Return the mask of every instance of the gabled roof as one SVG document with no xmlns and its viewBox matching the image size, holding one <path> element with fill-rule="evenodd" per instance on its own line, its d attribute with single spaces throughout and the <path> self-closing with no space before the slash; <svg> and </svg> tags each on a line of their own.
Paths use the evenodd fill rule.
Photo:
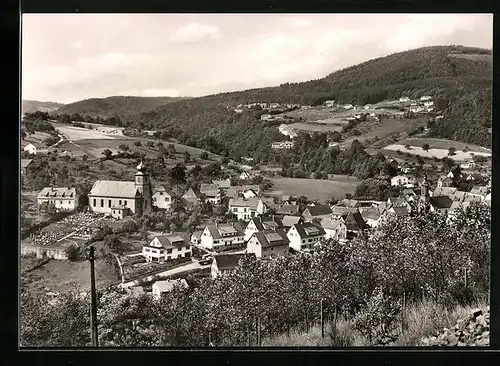
<svg viewBox="0 0 500 366">
<path fill-rule="evenodd" d="M 465 201 L 467 202 L 462 202 L 454 201 L 450 207 L 450 211 L 454 211 L 459 209 L 461 208 L 466 209 L 469 205 L 470 207 L 471 202 Z"/>
<path fill-rule="evenodd" d="M 334 230 L 336 230 L 343 225 L 345 226 L 345 223 L 340 219 L 323 218 L 320 222 L 321 226 L 325 229 Z"/>
<path fill-rule="evenodd" d="M 305 223 L 303 224 L 296 224 L 293 226 L 297 231 L 298 232 L 301 239 L 311 237 L 315 237 L 321 235 L 325 235 L 325 231 L 324 230 L 320 225 L 316 225 L 312 223 Z"/>
<path fill-rule="evenodd" d="M 307 211 L 310 215 L 314 217 L 327 215 L 331 215 L 332 214 L 332 210 L 329 205 L 316 205 L 314 206 L 310 206 L 305 209 L 302 215 L 304 215 Z"/>
<path fill-rule="evenodd" d="M 479 196 L 467 193 L 464 199 L 464 202 L 481 202 L 483 198 L 482 196 Z"/>
<path fill-rule="evenodd" d="M 226 189 L 230 187 L 231 185 L 231 184 L 230 180 L 212 180 L 212 183 L 216 185 L 220 188 L 222 189 Z"/>
<path fill-rule="evenodd" d="M 278 207 L 277 206 L 276 212 L 279 214 L 290 215 L 299 214 L 300 212 L 300 206 L 298 205 L 282 205 Z"/>
<path fill-rule="evenodd" d="M 284 227 L 291 227 L 296 224 L 301 223 L 303 220 L 303 218 L 299 216 L 297 216 L 285 215 L 282 219 L 282 223 Z"/>
<path fill-rule="evenodd" d="M 256 258 L 254 253 L 240 253 L 238 254 L 219 254 L 214 256 L 214 261 L 216 264 L 218 269 L 221 270 L 228 270 L 233 269 L 237 267 L 240 259 L 245 257 L 248 256 Z"/>
<path fill-rule="evenodd" d="M 407 208 L 405 207 L 398 207 L 396 206 L 391 208 L 394 212 L 397 217 L 404 217 L 409 215 L 409 212 Z"/>
<path fill-rule="evenodd" d="M 479 195 L 483 195 L 483 196 L 487 194 L 488 192 L 488 188 L 484 186 L 477 186 L 477 185 L 473 187 L 470 192 L 472 194 Z"/>
<path fill-rule="evenodd" d="M 380 218 L 381 214 L 380 210 L 376 208 L 369 208 L 361 210 L 360 211 L 361 215 L 365 221 L 368 220 L 377 220 Z"/>
<path fill-rule="evenodd" d="M 332 215 L 335 216 L 341 216 L 351 212 L 355 212 L 359 211 L 358 208 L 347 207 L 341 206 L 333 206 L 331 212 Z"/>
<path fill-rule="evenodd" d="M 175 235 L 163 235 L 161 236 L 157 236 L 155 237 L 161 244 L 164 249 L 170 249 L 175 247 L 187 245 L 184 239 L 179 236 Z M 151 242 L 150 241 L 149 246 L 151 246 Z"/>
<path fill-rule="evenodd" d="M 229 224 L 208 225 L 207 227 L 213 239 L 220 239 L 223 237 L 238 236 L 242 236 L 243 234 L 237 229 L 233 223 L 227 223 Z"/>
<path fill-rule="evenodd" d="M 283 223 L 280 219 L 276 217 L 272 218 L 267 218 L 255 217 L 250 220 L 249 225 L 252 221 L 259 232 L 260 231 L 270 229 L 275 229 L 283 227 Z"/>
<path fill-rule="evenodd" d="M 168 280 L 164 280 L 155 282 L 153 286 L 158 288 L 160 293 L 168 292 L 172 291 L 174 287 L 176 284 L 182 286 L 183 288 L 187 288 L 189 287 L 185 279 L 181 278 L 183 279 Z"/>
<path fill-rule="evenodd" d="M 49 148 L 45 145 L 41 143 L 36 142 L 33 142 L 29 143 L 29 144 L 25 146 L 25 150 L 28 146 L 31 146 L 29 145 L 36 147 L 38 149 L 47 149 Z"/>
<path fill-rule="evenodd" d="M 289 244 L 289 240 L 284 230 L 282 229 L 278 229 L 276 230 L 265 230 L 257 232 L 253 234 L 257 240 L 260 245 L 264 248 L 276 246 L 287 245 Z"/>
<path fill-rule="evenodd" d="M 451 207 L 452 203 L 453 202 L 451 198 L 447 196 L 433 196 L 429 198 L 429 202 L 434 208 L 439 209 L 448 209 Z"/>
<path fill-rule="evenodd" d="M 448 196 L 452 195 L 456 193 L 458 189 L 455 187 L 438 187 L 434 190 L 433 195 L 434 196 Z"/>
<path fill-rule="evenodd" d="M 203 184 L 203 182 L 200 186 L 200 190 L 199 188 L 200 193 L 205 194 L 205 196 L 210 197 L 214 197 L 218 195 L 219 193 L 219 186 L 215 184 Z"/>
<path fill-rule="evenodd" d="M 257 197 L 253 197 L 248 199 L 235 198 L 231 198 L 229 201 L 229 207 L 237 207 L 235 206 L 242 207 L 247 207 L 250 209 L 256 209 L 259 201 L 260 199 Z"/>
<path fill-rule="evenodd" d="M 198 231 L 194 231 L 191 235 L 191 237 L 193 237 L 199 239 L 201 238 L 202 232 L 203 231 L 196 230 Z"/>
<path fill-rule="evenodd" d="M 365 221 L 359 211 L 355 211 L 357 212 L 351 212 L 342 216 L 342 218 L 344 221 L 348 230 L 352 231 L 356 231 L 366 229 L 367 225 Z"/>
<path fill-rule="evenodd" d="M 153 186 L 152 191 L 153 195 L 160 192 L 166 194 L 171 195 L 171 192 L 164 187 L 166 186 L 159 184 L 157 184 Z"/>
<path fill-rule="evenodd" d="M 131 181 L 117 181 L 98 180 L 94 184 L 88 196 L 113 197 L 134 198 L 141 195 L 140 194 L 135 185 L 135 182 Z"/>
<path fill-rule="evenodd" d="M 388 202 L 394 206 L 406 206 L 407 204 L 407 202 L 405 198 L 403 197 L 389 197 Z"/>
<path fill-rule="evenodd" d="M 346 207 L 358 207 L 360 204 L 361 203 L 357 200 L 351 199 L 344 199 L 339 203 Z"/>
<path fill-rule="evenodd" d="M 188 191 L 186 191 L 182 197 L 183 199 L 188 200 L 198 199 L 199 197 L 199 193 L 194 190 L 193 188 L 189 188 Z"/>
<path fill-rule="evenodd" d="M 62 187 L 45 187 L 39 192 L 38 197 L 39 198 L 56 198 L 60 199 L 64 198 L 68 199 L 75 198 L 76 196 L 76 189 L 74 188 Z"/>
</svg>

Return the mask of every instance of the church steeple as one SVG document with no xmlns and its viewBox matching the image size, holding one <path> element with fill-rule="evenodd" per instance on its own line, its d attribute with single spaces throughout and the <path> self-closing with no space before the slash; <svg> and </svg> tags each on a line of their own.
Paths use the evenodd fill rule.
<svg viewBox="0 0 500 366">
<path fill-rule="evenodd" d="M 421 208 L 425 210 L 429 209 L 428 208 L 429 200 L 430 196 L 429 191 L 429 183 L 427 179 L 427 175 L 425 173 L 424 178 L 422 183 L 421 194 Z"/>
<path fill-rule="evenodd" d="M 151 212 L 152 196 L 151 192 L 152 190 L 149 174 L 147 173 L 146 168 L 141 160 L 138 166 L 136 167 L 138 171 L 135 175 L 135 185 L 137 189 L 142 195 L 142 205 L 141 210 L 143 214 Z"/>
</svg>

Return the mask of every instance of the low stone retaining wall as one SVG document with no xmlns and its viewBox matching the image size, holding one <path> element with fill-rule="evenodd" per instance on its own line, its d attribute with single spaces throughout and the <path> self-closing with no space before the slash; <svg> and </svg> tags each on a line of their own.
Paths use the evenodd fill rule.
<svg viewBox="0 0 500 366">
<path fill-rule="evenodd" d="M 21 255 L 27 255 L 33 253 L 35 254 L 37 258 L 45 258 L 43 257 L 61 260 L 66 260 L 68 259 L 64 248 L 58 248 L 44 247 L 21 244 Z"/>
</svg>

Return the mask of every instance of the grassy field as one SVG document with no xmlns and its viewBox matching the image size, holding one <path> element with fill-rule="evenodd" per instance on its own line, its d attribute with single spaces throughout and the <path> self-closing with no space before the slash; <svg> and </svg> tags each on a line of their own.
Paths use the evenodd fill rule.
<svg viewBox="0 0 500 366">
<path fill-rule="evenodd" d="M 486 148 L 476 145 L 466 143 L 458 141 L 441 139 L 429 138 L 409 138 L 396 143 L 404 146 L 404 145 L 408 144 L 411 146 L 420 147 L 425 143 L 429 144 L 430 148 L 440 149 L 444 149 L 448 150 L 450 147 L 454 147 L 457 151 L 462 151 L 465 149 L 470 152 L 479 153 L 487 153 L 491 154 L 491 149 Z"/>
<path fill-rule="evenodd" d="M 25 139 L 21 139 L 21 148 L 23 148 L 29 144 L 30 143 L 34 143 L 43 144 L 43 141 L 50 136 L 49 134 L 41 132 L 35 132 L 35 133 L 28 136 L 28 134 Z"/>
<path fill-rule="evenodd" d="M 322 180 L 312 179 L 290 178 L 273 178 L 271 179 L 274 185 L 273 191 L 268 192 L 269 195 L 289 195 L 297 197 L 302 195 L 306 196 L 311 200 L 317 200 L 321 202 L 325 202 L 329 200 L 333 197 L 337 199 L 344 198 L 347 193 L 353 194 L 360 181 L 353 177 L 351 181 L 342 181 Z"/>
<path fill-rule="evenodd" d="M 390 346 L 408 347 L 417 346 L 421 338 L 432 335 L 436 332 L 442 331 L 444 327 L 451 328 L 454 326 L 457 320 L 467 317 L 472 312 L 473 308 L 478 307 L 484 311 L 489 304 L 485 301 L 478 302 L 477 306 L 456 306 L 448 308 L 433 302 L 427 301 L 426 302 L 414 304 L 408 307 L 405 313 L 404 320 L 405 328 L 400 334 L 397 340 Z M 307 334 L 301 330 L 295 329 L 290 332 L 290 338 L 285 333 L 271 338 L 264 336 L 262 346 L 283 347 L 292 347 L 296 346 L 309 347 L 363 347 L 370 346 L 368 339 L 355 329 L 353 320 L 339 319 L 334 330 L 331 324 L 325 325 L 325 338 L 321 338 L 321 329 L 319 325 L 313 326 Z"/>
<path fill-rule="evenodd" d="M 72 262 L 65 260 L 55 260 L 51 259 L 44 265 L 28 273 L 23 276 L 27 287 L 36 291 L 43 291 L 47 288 L 51 291 L 60 292 L 64 292 L 76 287 L 83 291 L 88 291 L 90 288 L 90 264 L 88 261 L 76 262 Z M 95 265 L 96 287 L 104 287 L 113 284 L 119 283 L 119 279 L 116 276 L 112 267 L 103 260 L 97 259 Z M 23 263 L 24 259 L 21 259 L 21 268 L 23 268 Z"/>
<path fill-rule="evenodd" d="M 480 155 L 490 157 L 492 153 L 480 152 L 464 152 L 461 150 L 456 150 L 455 155 L 448 156 L 448 149 L 438 148 L 431 148 L 427 151 L 423 150 L 421 146 L 414 146 L 409 149 L 406 148 L 405 145 L 397 144 L 393 144 L 383 148 L 386 150 L 400 151 L 415 155 L 421 156 L 425 158 L 429 158 L 436 157 L 440 159 L 448 157 L 456 161 L 464 161 L 472 158 L 473 155 Z"/>
<path fill-rule="evenodd" d="M 332 124 L 310 123 L 306 123 L 299 122 L 288 125 L 292 128 L 303 131 L 322 132 L 335 132 L 335 131 L 339 132 L 342 130 L 342 126 Z"/>
</svg>

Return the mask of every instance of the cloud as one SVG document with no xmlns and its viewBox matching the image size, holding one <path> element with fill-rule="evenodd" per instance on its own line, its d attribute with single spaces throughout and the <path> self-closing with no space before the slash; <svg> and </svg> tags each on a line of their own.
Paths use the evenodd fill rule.
<svg viewBox="0 0 500 366">
<path fill-rule="evenodd" d="M 219 37 L 219 31 L 217 27 L 195 23 L 190 23 L 184 26 L 183 26 L 170 36 L 169 39 L 171 42 L 182 43 L 192 43 L 207 39 L 214 39 Z"/>
</svg>

